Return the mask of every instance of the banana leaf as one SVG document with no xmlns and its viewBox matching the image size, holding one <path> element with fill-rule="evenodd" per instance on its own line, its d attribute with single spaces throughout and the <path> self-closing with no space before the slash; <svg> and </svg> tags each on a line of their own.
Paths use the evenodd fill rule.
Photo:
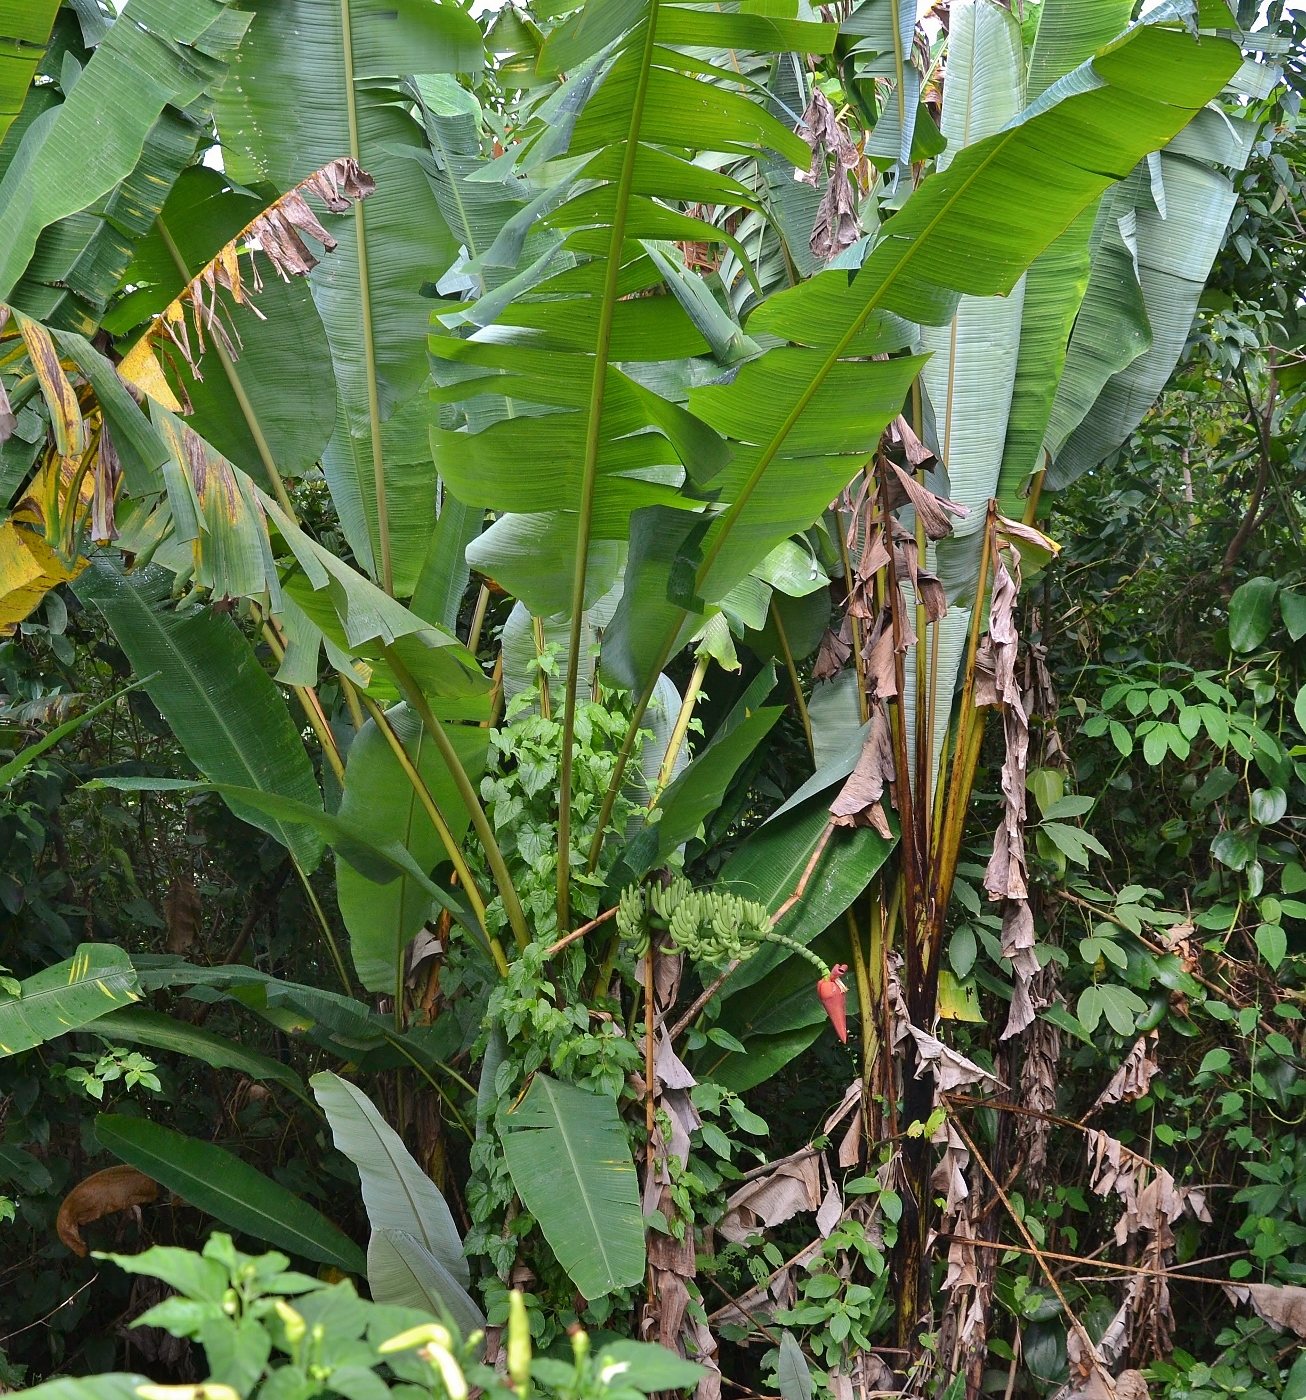
<svg viewBox="0 0 1306 1400">
<path fill-rule="evenodd" d="M 196 767 L 213 781 L 282 797 L 320 812 L 321 799 L 311 763 L 283 699 L 247 641 L 230 620 L 203 609 L 175 610 L 167 604 L 172 578 L 164 569 L 152 565 L 128 574 L 103 554 L 80 576 L 75 591 L 104 615 L 138 674 L 158 673 L 145 687 Z M 229 803 L 237 815 L 281 841 L 306 875 L 316 867 L 322 852 L 322 840 L 311 827 L 262 812 L 237 798 Z"/>
<path fill-rule="evenodd" d="M 0 0 L 0 142 L 19 113 L 27 96 L 29 85 L 44 55 L 60 0 Z"/>
<path fill-rule="evenodd" d="M 411 0 L 352 0 L 325 8 L 315 0 L 246 0 L 241 10 L 256 17 L 258 38 L 217 98 L 217 117 L 229 174 L 246 185 L 267 182 L 281 193 L 330 159 L 349 154 L 375 179 L 378 190 L 351 220 L 338 225 L 339 250 L 309 280 L 325 328 L 337 391 L 337 416 L 322 461 L 344 532 L 357 561 L 388 590 L 407 597 L 413 591 L 435 518 L 435 473 L 427 441 L 426 358 L 422 345 L 431 308 L 420 289 L 452 264 L 459 249 L 417 159 L 427 151 L 424 128 L 407 109 L 403 75 L 475 70 L 483 61 L 478 26 L 458 4 Z"/>
<path fill-rule="evenodd" d="M 592 1301 L 642 1280 L 646 1262 L 644 1231 L 637 1180 L 629 1143 L 614 1100 L 536 1073 L 522 1098 L 499 1113 L 496 1125 L 514 1187 L 537 1222 L 558 1261 L 583 1296 Z"/>
<path fill-rule="evenodd" d="M 101 309 L 130 257 L 131 237 L 143 234 L 177 175 L 194 153 L 201 128 L 180 111 L 217 86 L 250 20 L 220 0 L 131 0 L 88 61 L 62 103 L 46 111 L 29 126 L 0 183 L 0 300 L 8 300 L 28 268 L 42 232 L 67 219 L 58 242 L 45 248 L 42 269 L 35 270 L 27 288 L 56 285 L 39 280 L 57 272 L 59 284 L 81 293 L 93 309 Z M 36 314 L 51 315 L 62 298 L 39 295 L 21 298 Z M 93 329 L 93 323 L 65 319 L 77 330 Z"/>
<path fill-rule="evenodd" d="M 126 952 L 114 945 L 89 943 L 79 945 L 73 957 L 50 967 L 22 981 L 18 997 L 0 1000 L 0 1057 L 14 1055 L 86 1025 L 116 1009 L 140 999 L 141 993 L 135 970 Z"/>
<path fill-rule="evenodd" d="M 349 1272 L 362 1273 L 364 1264 L 363 1252 L 314 1207 L 219 1145 L 189 1136 L 148 1120 L 120 1115 L 100 1114 L 95 1121 L 96 1135 L 102 1146 L 192 1205 L 233 1229 L 303 1257 Z"/>
</svg>

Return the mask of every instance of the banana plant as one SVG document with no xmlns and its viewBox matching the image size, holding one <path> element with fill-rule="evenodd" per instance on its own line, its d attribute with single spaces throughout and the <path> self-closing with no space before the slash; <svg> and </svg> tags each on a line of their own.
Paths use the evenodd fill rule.
<svg viewBox="0 0 1306 1400">
<path fill-rule="evenodd" d="M 112 361 L 85 334 L 43 321 L 21 285 L 43 232 L 106 190 L 75 181 L 67 197 L 17 198 L 43 180 L 106 72 L 134 71 L 134 31 L 116 21 L 56 111 L 32 88 L 0 156 L 21 127 L 2 185 L 0 296 L 14 305 L 1 345 L 0 437 L 34 446 L 4 477 L 23 511 L 0 550 L 26 550 L 25 575 L 0 552 L 12 623 L 53 580 L 69 577 L 111 625 L 212 791 L 288 848 L 307 881 L 324 841 L 334 846 L 355 974 L 403 1020 L 405 946 L 440 904 L 484 948 L 486 967 L 510 974 L 491 909 L 501 907 L 518 957 L 555 951 L 589 931 L 576 923 L 577 886 L 616 869 L 632 887 L 718 811 L 775 717 L 744 687 L 739 709 L 678 778 L 676 757 L 713 662 L 730 664 L 734 638 L 774 629 L 797 705 L 807 716 L 815 776 L 724 870 L 717 912 L 777 935 L 835 997 L 837 976 L 807 945 L 846 914 L 870 1087 L 895 1104 L 890 993 L 878 970 L 901 944 L 910 1024 L 927 1035 L 935 1015 L 940 940 L 986 708 L 1019 709 L 1011 695 L 1016 552 L 1042 546 L 1019 491 L 1049 456 L 1070 475 L 1124 431 L 1178 333 L 1148 325 L 1148 357 L 1104 364 L 1091 313 L 1140 312 L 1188 286 L 1197 264 L 1167 259 L 1161 214 L 1205 213 L 1193 153 L 1216 141 L 1206 107 L 1240 67 L 1235 44 L 1189 33 L 1180 6 L 1117 33 L 1124 8 L 1046 0 L 1028 57 L 1013 18 L 988 0 L 955 6 L 942 130 L 950 145 L 933 172 L 903 172 L 915 106 L 905 7 L 885 1 L 839 26 L 669 0 L 589 0 L 548 26 L 514 29 L 497 81 L 529 88 L 491 150 L 484 128 L 502 115 L 481 107 L 449 75 L 483 61 L 481 33 L 460 7 L 416 0 L 133 0 L 126 14 L 201 53 L 206 91 L 222 56 L 242 42 L 213 104 L 225 178 L 174 170 L 114 284 Z M 518 640 L 565 636 L 560 678 L 540 690 L 560 718 L 553 943 L 540 948 L 499 843 L 483 787 L 487 728 L 510 681 L 507 643 L 491 682 L 476 660 L 492 584 L 517 600 Z M 835 265 L 768 269 L 790 229 L 762 185 L 784 167 L 811 170 L 797 97 L 808 95 L 796 53 L 892 80 L 876 235 L 844 251 Z M 578 1287 L 622 1288 L 644 1275 L 639 1205 L 611 1096 L 573 1111 L 584 1140 L 615 1164 L 606 1192 L 621 1249 L 598 1267 L 533 1180 L 544 1144 L 568 1142 L 568 1088 L 537 1077 L 495 1122 L 518 1189 Z M 815 764 L 819 726 L 808 711 L 779 599 L 820 596 L 828 564 L 855 597 L 855 723 L 847 754 Z M 696 647 L 685 697 L 669 706 L 665 753 L 643 790 L 646 832 L 603 864 L 655 696 L 677 654 Z M 582 821 L 574 809 L 575 740 L 587 698 L 604 685 L 627 723 L 602 803 Z M 181 82 L 127 85 L 132 110 L 99 179 L 125 181 L 146 162 L 150 135 L 191 89 Z M 239 599 L 344 795 L 330 812 L 297 729 L 248 637 L 203 599 Z M 899 1330 L 905 1345 L 920 1318 L 928 1210 L 903 1223 Z M 296 510 L 295 481 L 319 458 L 345 545 L 333 550 Z M 655 945 L 642 949 L 647 1137 L 655 1115 Z M 933 1098 L 919 1055 L 902 1073 L 903 1126 L 926 1119 Z M 685 264 L 684 248 L 721 249 L 733 261 L 721 299 Z M 1007 867 L 1018 866 L 1020 771 L 1013 768 L 1004 816 Z M 1140 291 L 1117 298 L 1108 270 L 1135 242 Z M 465 645 L 454 632 L 470 564 L 484 580 Z M 928 1202 L 928 1149 L 922 1136 L 907 1150 L 918 1201 Z M 757 242 L 706 208 L 772 221 Z M 258 316 L 303 330 L 292 345 L 257 337 Z M 260 298 L 259 267 L 307 279 Z M 593 986 L 604 991 L 624 945 L 613 937 Z M 785 104 L 758 74 L 783 74 Z"/>
<path fill-rule="evenodd" d="M 993 686 L 992 667 L 1011 663 L 1010 604 L 1022 554 L 1037 565 L 1053 546 L 1031 529 L 1043 490 L 1065 485 L 1121 445 L 1167 378 L 1184 344 L 1204 279 L 1227 222 L 1233 188 L 1227 175 L 1244 161 L 1251 128 L 1236 115 L 1213 109 L 1198 111 L 1173 141 L 1079 213 L 1005 297 L 962 296 L 949 323 L 922 328 L 921 346 L 930 351 L 912 421 L 938 455 L 948 498 L 967 510 L 933 546 L 917 527 L 918 554 L 933 556 L 949 607 L 933 609 L 924 588 L 914 589 L 915 614 L 890 577 L 876 595 L 893 635 L 916 634 L 888 688 L 896 745 L 877 755 L 878 731 L 826 776 L 853 772 L 831 811 L 845 813 L 876 767 L 891 772 L 903 825 L 902 858 L 872 893 L 865 951 L 853 944 L 868 1089 L 884 1089 L 883 1055 L 896 1019 L 882 971 L 893 948 L 901 945 L 903 1006 L 913 1025 L 929 1024 L 938 1013 L 943 933 L 986 711 L 1001 711 L 1009 758 L 1002 777 L 1006 806 L 985 884 L 1004 912 L 1002 952 L 1012 961 L 1014 995 L 1005 1036 L 1020 1034 L 1035 1016 L 1027 988 L 1037 969 L 1019 847 L 1029 738 L 1021 698 L 1012 687 Z M 1000 7 L 978 0 L 951 11 L 942 125 L 950 150 L 938 163 L 1011 123 L 1026 103 L 1034 114 L 1078 86 L 1073 67 L 1110 42 L 1129 20 L 1129 5 L 1084 7 L 1052 1 L 1041 9 L 1032 49 L 1026 54 L 1015 18 Z M 911 1335 L 924 1297 L 925 1220 L 910 1208 L 900 1243 L 899 1337 Z M 843 692 L 853 706 L 845 725 L 865 719 L 885 680 L 876 674 L 875 634 L 863 645 L 852 619 L 854 685 Z M 933 1087 L 908 1046 L 903 1069 L 903 1115 L 921 1122 L 933 1101 Z M 931 1160 L 923 1145 L 909 1139 L 904 1154 L 917 1201 L 924 1194 Z M 848 530 L 853 577 L 868 570 L 856 527 Z M 1233 17 L 1208 6 L 1200 23 L 1228 27 Z M 930 454 L 918 446 L 915 461 L 928 466 Z M 1178 197 L 1167 201 L 1166 171 Z M 1145 218 L 1145 252 L 1136 229 Z"/>
</svg>

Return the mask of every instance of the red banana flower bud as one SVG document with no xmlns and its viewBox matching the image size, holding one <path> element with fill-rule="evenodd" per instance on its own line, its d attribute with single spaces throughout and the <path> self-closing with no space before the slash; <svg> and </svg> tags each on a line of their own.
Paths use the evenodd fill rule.
<svg viewBox="0 0 1306 1400">
<path fill-rule="evenodd" d="M 845 997 L 847 989 L 841 978 L 848 969 L 847 965 L 837 964 L 831 968 L 829 975 L 818 979 L 816 990 L 825 1010 L 840 1041 L 846 1043 L 847 1039 L 847 1025 Z"/>
</svg>

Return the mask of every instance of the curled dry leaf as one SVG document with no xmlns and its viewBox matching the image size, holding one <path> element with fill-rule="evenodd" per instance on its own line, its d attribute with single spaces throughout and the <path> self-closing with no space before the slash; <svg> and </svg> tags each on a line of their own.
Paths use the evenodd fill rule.
<svg viewBox="0 0 1306 1400">
<path fill-rule="evenodd" d="M 814 87 L 812 97 L 801 119 L 802 134 L 812 153 L 811 164 L 807 172 L 797 172 L 795 178 L 810 185 L 817 185 L 827 155 L 833 156 L 837 163 L 845 169 L 851 168 L 858 162 L 858 152 L 839 123 L 833 106 L 820 87 Z"/>
<path fill-rule="evenodd" d="M 945 1215 L 954 1219 L 971 1193 L 965 1178 L 965 1170 L 970 1161 L 970 1153 L 951 1122 L 945 1120 L 932 1139 L 935 1144 L 943 1146 L 943 1152 L 931 1176 L 931 1186 L 945 1198 Z"/>
<path fill-rule="evenodd" d="M 1236 1283 L 1225 1285 L 1225 1291 L 1233 1301 L 1250 1304 L 1257 1315 L 1273 1326 L 1293 1333 L 1299 1338 L 1306 1340 L 1306 1287 L 1286 1285 Z"/>
<path fill-rule="evenodd" d="M 1154 1030 L 1139 1037 L 1089 1112 L 1091 1114 L 1108 1105 L 1121 1102 L 1131 1103 L 1147 1094 L 1151 1081 L 1159 1072 L 1159 1066 L 1154 1058 L 1158 1039 L 1158 1032 Z"/>
<path fill-rule="evenodd" d="M 895 775 L 894 759 L 888 718 L 882 703 L 877 703 L 872 713 L 871 726 L 856 766 L 829 808 L 833 825 L 848 827 L 871 826 L 886 840 L 893 839 L 883 804 L 884 792 L 892 785 Z"/>
<path fill-rule="evenodd" d="M 970 513 L 967 507 L 931 491 L 908 472 L 889 460 L 892 475 L 890 479 L 890 509 L 909 503 L 916 510 L 929 540 L 938 540 L 952 534 L 953 528 L 949 517 L 964 518 Z"/>
<path fill-rule="evenodd" d="M 818 1210 L 822 1197 L 818 1157 L 810 1151 L 802 1151 L 775 1163 L 769 1173 L 745 1184 L 728 1199 L 726 1212 L 715 1228 L 727 1240 L 741 1243 L 761 1229 L 782 1223 L 801 1212 Z"/>
<path fill-rule="evenodd" d="M 826 1183 L 825 1194 L 816 1215 L 816 1223 L 818 1231 L 822 1238 L 828 1238 L 842 1218 L 844 1206 L 842 1195 L 829 1170 L 827 1161 L 822 1156 L 821 1161 L 822 1173 Z"/>
<path fill-rule="evenodd" d="M 927 620 L 932 623 L 940 620 L 947 612 L 946 592 L 938 576 L 922 567 L 920 563 L 920 552 L 916 539 L 895 522 L 895 560 L 900 574 L 909 580 L 925 610 Z"/>
<path fill-rule="evenodd" d="M 1148 1400 L 1149 1392 L 1146 1380 L 1142 1372 L 1136 1369 L 1125 1369 L 1114 1379 L 1103 1369 L 1096 1368 L 1081 1383 L 1057 1393 L 1061 1400 Z"/>
<path fill-rule="evenodd" d="M 63 1200 L 56 1219 L 56 1230 L 61 1241 L 75 1254 L 84 1258 L 88 1252 L 79 1227 L 110 1214 L 155 1201 L 161 1190 L 155 1181 L 132 1166 L 121 1164 L 97 1172 L 82 1180 Z"/>
<path fill-rule="evenodd" d="M 1179 958 L 1185 972 L 1193 974 L 1200 970 L 1200 954 L 1195 945 L 1196 929 L 1191 920 L 1186 920 L 1163 931 L 1162 938 L 1167 948 Z"/>
<path fill-rule="evenodd" d="M 1145 1377 L 1139 1370 L 1125 1369 L 1113 1378 L 1111 1370 L 1124 1350 L 1128 1322 L 1135 1302 L 1131 1288 L 1131 1294 L 1112 1319 L 1096 1346 L 1080 1326 L 1071 1327 L 1067 1335 L 1068 1381 L 1053 1395 L 1053 1400 L 1148 1400 L 1149 1393 Z"/>
<path fill-rule="evenodd" d="M 901 448 L 907 465 L 914 470 L 937 460 L 934 454 L 917 435 L 906 418 L 900 414 L 889 427 L 890 441 Z"/>
<path fill-rule="evenodd" d="M 1011 1006 L 1002 1039 L 1024 1032 L 1034 1021 L 1039 1004 L 1034 999 L 1033 988 L 1039 969 L 1035 948 L 1036 941 L 1033 915 L 1028 900 L 1008 900 L 1004 910 L 1001 944 L 1002 955 L 1011 961 L 1014 975 Z"/>
<path fill-rule="evenodd" d="M 901 957 L 895 954 L 890 957 L 887 992 L 891 1013 L 891 1039 L 895 1049 L 904 1045 L 909 1038 L 915 1043 L 916 1052 L 921 1062 L 933 1074 L 939 1093 L 947 1093 L 973 1085 L 987 1083 L 1002 1088 L 1001 1081 L 932 1035 L 912 1023 L 900 980 Z"/>
<path fill-rule="evenodd" d="M 831 680 L 843 671 L 851 657 L 851 629 L 846 615 L 837 629 L 829 629 L 822 637 L 812 672 L 814 681 Z"/>
<path fill-rule="evenodd" d="M 847 1120 L 848 1125 L 840 1142 L 836 1159 L 840 1168 L 846 1169 L 856 1165 L 860 1159 L 862 1136 L 862 1087 L 860 1081 L 855 1079 L 849 1086 L 838 1106 L 825 1120 L 822 1131 L 829 1138 L 835 1127 Z"/>
<path fill-rule="evenodd" d="M 868 693 L 883 700 L 898 696 L 898 686 L 892 611 L 886 606 L 880 613 L 864 647 L 864 675 Z"/>
<path fill-rule="evenodd" d="M 983 881 L 990 899 L 1004 903 L 1002 950 L 1013 966 L 1013 994 L 1007 1022 L 1001 1037 L 1005 1040 L 1024 1031 L 1034 1022 L 1036 1011 L 1031 988 L 1038 971 L 1032 911 L 1029 906 L 1025 846 L 1025 811 L 1030 729 L 1025 699 L 1016 675 L 1020 644 L 1014 612 L 1020 584 L 1020 553 L 1012 544 L 995 553 L 988 633 L 977 652 L 975 704 L 1001 707 L 1005 750 L 1001 776 L 1003 812 Z"/>
<path fill-rule="evenodd" d="M 153 358 L 152 345 L 160 335 L 174 343 L 196 379 L 200 378 L 199 365 L 209 338 L 216 340 L 233 359 L 237 357 L 235 332 L 222 318 L 226 309 L 221 293 L 225 292 L 233 304 L 247 306 L 259 319 L 264 319 L 252 299 L 264 285 L 257 255 L 260 251 L 283 280 L 309 274 L 321 259 L 304 240 L 305 234 L 331 253 L 338 245 L 304 197 L 312 194 L 332 213 L 341 213 L 376 190 L 375 181 L 350 157 L 339 157 L 315 171 L 253 219 L 202 268 L 175 299 L 153 318 L 142 337 L 123 360 L 123 375 L 146 388 L 140 373 Z M 241 254 L 248 256 L 248 279 L 241 273 Z"/>
<path fill-rule="evenodd" d="M 818 209 L 809 243 L 812 254 L 821 260 L 828 260 L 855 243 L 861 235 L 853 180 L 850 172 L 837 164 L 830 177 L 825 194 Z"/>
<path fill-rule="evenodd" d="M 909 1027 L 919 1059 L 930 1068 L 940 1092 L 947 1093 L 974 1085 L 986 1083 L 1001 1088 L 1001 1081 L 932 1035 L 913 1025 Z"/>
<path fill-rule="evenodd" d="M 1020 1073 L 1020 1102 L 1037 1115 L 1052 1115 L 1057 1107 L 1058 1071 L 1061 1049 L 1060 1030 L 1045 1018 L 1035 1020 L 1023 1042 L 1024 1053 Z M 1046 1164 L 1051 1124 L 1047 1117 L 1035 1116 L 1027 1120 L 1024 1141 L 1026 1152 L 1026 1173 L 1032 1182 L 1041 1182 Z M 1059 1003 L 1057 963 L 1051 962 L 1038 973 L 1030 992 L 1044 1005 Z"/>
<path fill-rule="evenodd" d="M 1028 753 L 1028 724 L 1015 674 L 1018 640 L 1014 614 L 1020 573 L 1009 570 L 1004 556 L 997 556 L 989 619 L 989 632 L 977 662 L 978 679 L 975 703 L 997 705 L 1003 708 L 1006 751 L 1001 776 L 1004 803 L 1002 820 L 994 839 L 994 849 L 985 871 L 984 886 L 992 900 L 1026 900 L 1028 896 L 1024 847 L 1025 778 Z"/>
<path fill-rule="evenodd" d="M 1125 1207 L 1115 1231 L 1117 1243 L 1122 1246 L 1134 1235 L 1146 1233 L 1163 1249 L 1169 1249 L 1175 1241 L 1169 1226 L 1188 1210 L 1197 1220 L 1210 1221 L 1204 1193 L 1200 1188 L 1179 1186 L 1169 1171 L 1132 1152 L 1116 1139 L 1101 1130 L 1090 1130 L 1086 1138 L 1091 1172 L 1091 1189 L 1100 1196 L 1116 1193 Z"/>
<path fill-rule="evenodd" d="M 811 252 L 820 259 L 827 259 L 856 242 L 861 232 L 857 215 L 855 187 L 851 173 L 859 163 L 859 153 L 840 124 L 832 104 L 819 88 L 815 88 L 802 120 L 803 133 L 812 154 L 808 172 L 796 172 L 796 179 L 816 186 L 829 156 L 834 158 L 825 193 L 818 210 L 810 240 Z"/>
</svg>

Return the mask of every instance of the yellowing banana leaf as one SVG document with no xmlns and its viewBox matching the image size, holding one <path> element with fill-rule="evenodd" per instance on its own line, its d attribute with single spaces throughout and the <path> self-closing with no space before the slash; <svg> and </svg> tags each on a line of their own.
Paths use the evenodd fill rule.
<svg viewBox="0 0 1306 1400">
<path fill-rule="evenodd" d="M 39 605 L 50 590 L 77 577 L 86 565 L 86 560 L 80 557 L 71 566 L 51 547 L 37 530 L 13 518 L 0 523 L 0 637 L 10 635 Z"/>
</svg>

